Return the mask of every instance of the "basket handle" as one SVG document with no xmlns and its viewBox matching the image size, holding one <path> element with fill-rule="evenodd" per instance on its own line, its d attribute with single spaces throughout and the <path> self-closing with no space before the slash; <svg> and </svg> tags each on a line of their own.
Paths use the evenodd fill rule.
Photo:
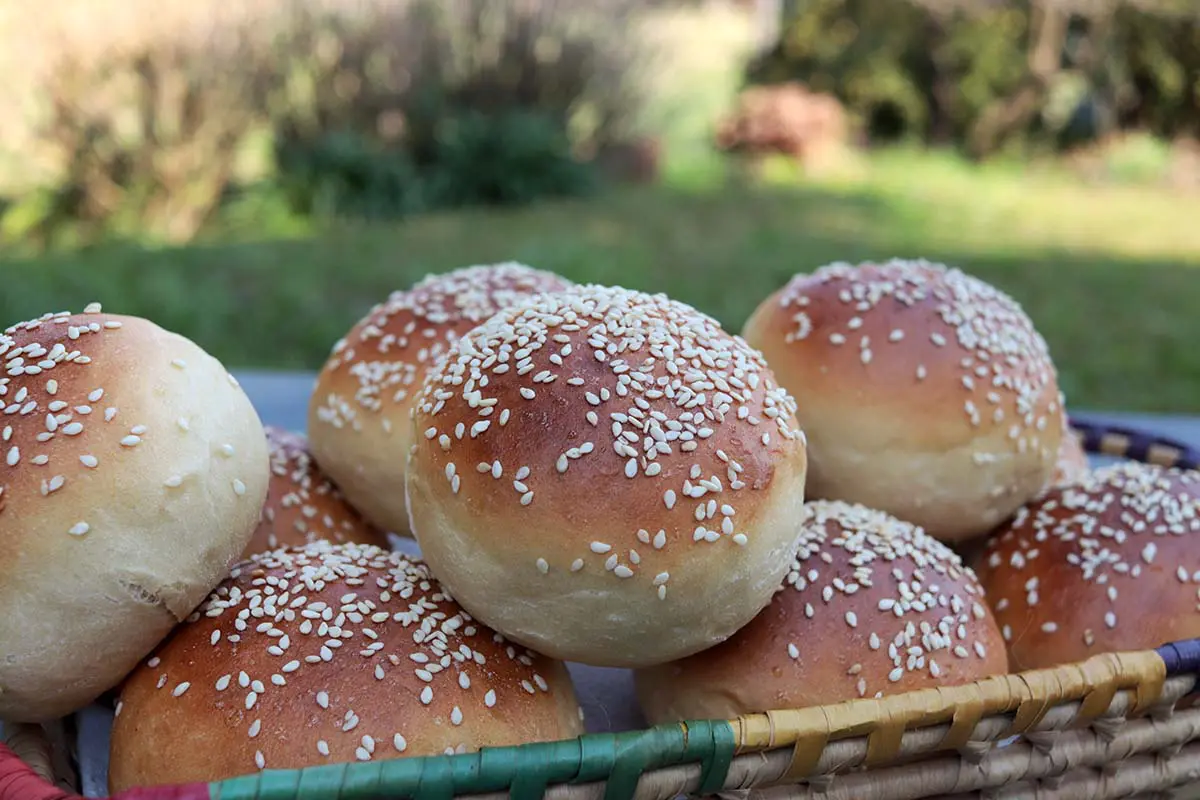
<svg viewBox="0 0 1200 800">
<path fill-rule="evenodd" d="M 1200 450 L 1184 442 L 1168 437 L 1159 436 L 1139 429 L 1106 423 L 1086 415 L 1071 415 L 1068 422 L 1073 432 L 1081 438 L 1084 449 L 1089 453 L 1127 459 L 1170 468 L 1200 470 Z"/>
</svg>

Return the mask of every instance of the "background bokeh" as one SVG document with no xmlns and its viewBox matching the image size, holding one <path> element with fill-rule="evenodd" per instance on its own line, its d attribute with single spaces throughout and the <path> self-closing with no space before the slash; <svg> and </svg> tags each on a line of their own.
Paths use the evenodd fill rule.
<svg viewBox="0 0 1200 800">
<path fill-rule="evenodd" d="M 477 263 L 517 259 L 573 278 L 671 293 L 737 329 L 758 302 L 792 275 L 828 262 L 918 256 L 952 263 L 998 285 L 1023 303 L 1049 342 L 1073 407 L 1200 412 L 1200 5 L 1191 0 L 707 0 L 57 0 L 47 3 L 0 2 L 0 319 L 9 322 L 99 299 L 112 311 L 145 315 L 192 338 L 234 367 L 314 369 L 338 337 L 374 303 L 425 274 Z"/>
</svg>

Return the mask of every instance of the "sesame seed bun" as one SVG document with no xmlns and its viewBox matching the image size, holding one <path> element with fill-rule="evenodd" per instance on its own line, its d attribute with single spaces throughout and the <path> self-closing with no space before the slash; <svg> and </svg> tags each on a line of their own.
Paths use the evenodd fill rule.
<svg viewBox="0 0 1200 800">
<path fill-rule="evenodd" d="M 455 339 L 505 306 L 538 292 L 556 291 L 572 285 L 557 275 L 512 262 L 468 267 L 423 279 L 409 290 L 393 293 L 385 302 L 374 307 L 335 347 L 318 376 L 309 411 L 308 434 L 313 456 L 354 507 L 378 528 L 406 537 L 410 532 L 404 493 L 404 467 L 411 441 L 411 409 L 427 372 Z"/>
<path fill-rule="evenodd" d="M 1051 479 L 1063 431 L 1061 398 L 1046 344 L 1016 302 L 985 283 L 956 270 L 923 261 L 895 260 L 880 264 L 832 264 L 796 278 L 761 304 L 746 324 L 744 337 L 761 350 L 782 384 L 797 400 L 799 421 L 810 440 L 809 497 L 861 503 L 918 524 L 940 540 L 954 541 L 984 534 L 1037 494 Z"/>
<path fill-rule="evenodd" d="M 1004 646 L 975 576 L 948 547 L 914 526 L 877 511 L 839 502 L 816 501 L 806 505 L 801 547 L 782 589 L 759 616 L 720 646 L 677 662 L 637 671 L 636 683 L 639 700 L 651 723 L 690 719 L 728 718 L 745 713 L 837 703 L 846 700 L 965 683 L 1008 671 Z"/>
<path fill-rule="evenodd" d="M 1084 448 L 1080 437 L 1070 430 L 1066 430 L 1063 435 L 1052 480 L 1053 485 L 1072 483 L 1082 479 L 1090 468 L 1089 458 Z"/>
<path fill-rule="evenodd" d="M 347 503 L 341 492 L 330 480 L 311 457 L 305 437 L 296 433 L 268 426 L 266 430 L 270 454 L 271 475 L 267 499 L 262 510 L 260 523 L 244 553 L 245 557 L 261 552 L 323 540 L 335 543 L 351 542 L 376 545 L 386 549 L 389 545 L 387 536 L 364 520 L 360 514 Z"/>
<path fill-rule="evenodd" d="M 804 437 L 795 424 L 793 403 L 757 353 L 704 314 L 664 296 L 590 285 L 529 300 L 506 309 L 458 341 L 427 381 L 415 412 L 415 439 L 407 483 L 415 535 L 432 569 L 469 611 L 512 639 L 555 657 L 601 666 L 645 666 L 693 653 L 731 635 L 766 605 L 785 573 L 796 546 L 806 467 Z"/>
<path fill-rule="evenodd" d="M 1056 487 L 1024 509 L 992 537 L 979 571 L 1008 647 L 1013 669 L 1032 669 L 1079 661 L 1098 653 L 1146 649 L 1200 635 L 1200 608 L 1196 603 L 1200 583 L 1200 474 L 1130 462 L 1094 470 L 1071 484 Z"/>
<path fill-rule="evenodd" d="M 136 786 L 213 781 L 259 771 L 475 750 L 482 747 L 575 737 L 584 730 L 566 665 L 515 647 L 473 619 L 448 597 L 421 561 L 371 546 L 319 543 L 261 554 L 235 567 L 197 612 L 132 673 L 122 688 L 110 744 L 109 789 L 114 794 Z"/>
<path fill-rule="evenodd" d="M 96 305 L 82 315 L 54 314 L 10 327 L 0 337 L 0 527 L 0 676 L 0 719 L 37 722 L 69 715 L 112 687 L 207 595 L 239 557 L 258 520 L 268 484 L 267 446 L 262 426 L 249 400 L 221 365 L 193 343 L 142 319 L 103 313 Z"/>
</svg>

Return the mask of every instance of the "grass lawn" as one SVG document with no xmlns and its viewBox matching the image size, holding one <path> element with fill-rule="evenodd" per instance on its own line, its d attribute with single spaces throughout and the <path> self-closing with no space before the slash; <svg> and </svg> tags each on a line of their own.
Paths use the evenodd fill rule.
<svg viewBox="0 0 1200 800">
<path fill-rule="evenodd" d="M 513 212 L 477 211 L 419 217 L 400 224 L 369 226 L 231 226 L 219 241 L 176 250 L 123 245 L 29 259 L 0 258 L 0 319 L 10 322 L 53 309 L 77 309 L 97 298 L 113 311 L 145 315 L 196 340 L 233 367 L 316 368 L 334 341 L 373 303 L 424 274 L 473 263 L 514 259 L 584 280 L 665 292 L 707 311 L 736 331 L 759 300 L 795 273 L 832 261 L 919 255 L 957 265 L 1008 291 L 1024 305 L 1051 345 L 1069 401 L 1075 407 L 1178 412 L 1200 412 L 1200 196 L 1176 196 L 1145 188 L 1087 186 L 1051 171 L 1022 171 L 1001 165 L 977 170 L 939 155 L 890 152 L 806 181 L 771 175 L 755 188 L 727 181 L 718 166 L 701 164 L 672 172 L 663 186 L 620 189 L 588 200 L 545 204 Z"/>
</svg>

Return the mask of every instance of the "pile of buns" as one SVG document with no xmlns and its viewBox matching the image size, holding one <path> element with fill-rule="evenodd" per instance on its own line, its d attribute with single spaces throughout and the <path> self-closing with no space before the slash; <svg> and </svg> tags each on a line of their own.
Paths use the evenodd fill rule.
<svg viewBox="0 0 1200 800">
<path fill-rule="evenodd" d="M 0 337 L 0 589 L 0 719 L 43 722 L 115 693 L 109 788 L 215 780 L 260 770 L 458 752 L 580 735 L 585 725 L 566 662 L 633 669 L 641 711 L 653 723 L 822 704 L 941 686 L 1200 635 L 1200 475 L 1134 464 L 1092 470 L 1068 425 L 1049 348 L 1014 299 L 960 270 L 919 260 L 830 265 L 797 276 L 758 306 L 739 336 L 669 296 L 583 284 L 513 262 L 471 267 L 428 278 L 378 304 L 335 346 L 313 389 L 307 435 L 265 427 L 234 379 L 197 345 L 146 321 L 89 308 L 14 325 Z M 422 556 L 404 555 L 396 542 L 412 541 Z"/>
</svg>

